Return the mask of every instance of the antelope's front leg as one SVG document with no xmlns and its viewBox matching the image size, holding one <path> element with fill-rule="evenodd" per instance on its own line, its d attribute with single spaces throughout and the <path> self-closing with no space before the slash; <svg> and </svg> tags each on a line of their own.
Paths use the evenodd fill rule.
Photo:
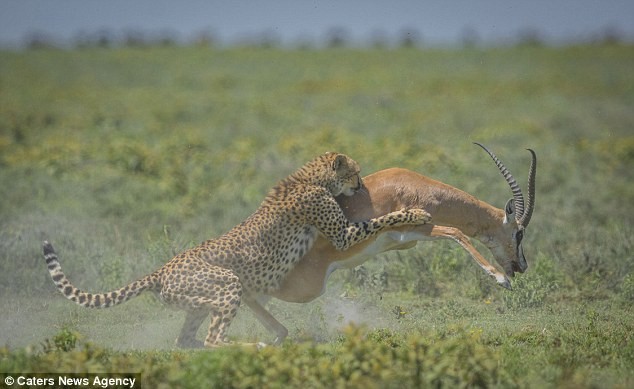
<svg viewBox="0 0 634 389">
<path fill-rule="evenodd" d="M 431 238 L 439 238 L 452 239 L 467 251 L 475 262 L 490 276 L 494 278 L 499 285 L 507 289 L 511 290 L 511 283 L 507 276 L 498 270 L 485 259 L 470 242 L 469 238 L 456 228 L 433 225 L 430 235 Z"/>
</svg>

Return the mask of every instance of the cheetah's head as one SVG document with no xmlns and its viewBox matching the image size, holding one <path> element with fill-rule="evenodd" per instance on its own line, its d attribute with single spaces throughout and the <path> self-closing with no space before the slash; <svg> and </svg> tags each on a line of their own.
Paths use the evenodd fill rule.
<svg viewBox="0 0 634 389">
<path fill-rule="evenodd" d="M 329 188 L 333 196 L 343 194 L 347 196 L 351 196 L 363 187 L 361 176 L 360 178 L 360 168 L 357 162 L 344 154 L 333 153 L 329 153 L 324 156 L 330 160 L 330 167 L 334 175 Z"/>
</svg>

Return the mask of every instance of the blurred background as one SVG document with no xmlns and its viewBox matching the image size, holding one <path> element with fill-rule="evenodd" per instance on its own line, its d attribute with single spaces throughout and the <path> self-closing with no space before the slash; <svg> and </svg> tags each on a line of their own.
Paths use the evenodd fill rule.
<svg viewBox="0 0 634 389">
<path fill-rule="evenodd" d="M 134 1 L 116 0 L 105 2 L 74 0 L 63 1 L 29 0 L 20 1 L 2 0 L 0 16 L 0 45 L 7 47 L 42 45 L 70 46 L 91 44 L 108 45 L 119 44 L 213 42 L 217 44 L 251 44 L 295 46 L 352 45 L 419 45 L 440 46 L 509 44 L 524 41 L 541 41 L 556 45 L 605 40 L 633 41 L 634 37 L 634 2 L 626 0 L 601 1 L 597 0 L 525 1 L 484 0 L 431 1 L 398 0 L 389 2 L 352 0 L 348 1 L 217 1 L 190 0 L 175 2 L 163 0 L 144 0 Z"/>
</svg>

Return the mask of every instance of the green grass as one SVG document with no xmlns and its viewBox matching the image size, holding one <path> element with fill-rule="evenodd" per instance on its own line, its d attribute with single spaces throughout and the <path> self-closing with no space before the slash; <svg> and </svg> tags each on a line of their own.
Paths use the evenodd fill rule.
<svg viewBox="0 0 634 389">
<path fill-rule="evenodd" d="M 216 50 L 188 47 L 101 50 L 0 52 L 0 346 L 0 371 L 120 371 L 125 368 L 143 373 L 144 384 L 169 383 L 195 387 L 233 383 L 273 386 L 362 385 L 371 387 L 424 385 L 526 387 L 629 387 L 633 386 L 634 219 L 634 48 L 630 46 L 583 46 L 554 49 L 534 47 L 475 50 L 288 50 L 243 48 Z M 526 180 L 530 147 L 538 154 L 537 207 L 523 243 L 530 270 L 515 279 L 512 293 L 495 286 L 456 245 L 446 242 L 422 243 L 410 251 L 382 255 L 364 265 L 369 275 L 387 274 L 387 285 L 376 286 L 348 272 L 335 273 L 326 296 L 305 306 L 271 301 L 271 311 L 291 330 L 288 344 L 263 351 L 236 349 L 196 352 L 172 350 L 183 316 L 147 296 L 110 310 L 92 311 L 74 306 L 56 294 L 41 257 L 41 240 L 54 242 L 68 276 L 80 287 L 94 291 L 118 287 L 156 268 L 180 250 L 224 232 L 250 215 L 273 184 L 315 155 L 328 150 L 344 152 L 358 160 L 365 174 L 394 165 L 409 168 L 456 186 L 500 208 L 511 194 L 498 171 L 473 141 L 480 141 L 494 150 L 521 183 Z M 229 334 L 238 341 L 271 340 L 247 309 L 242 309 Z M 363 327 L 345 329 L 350 320 Z"/>
</svg>

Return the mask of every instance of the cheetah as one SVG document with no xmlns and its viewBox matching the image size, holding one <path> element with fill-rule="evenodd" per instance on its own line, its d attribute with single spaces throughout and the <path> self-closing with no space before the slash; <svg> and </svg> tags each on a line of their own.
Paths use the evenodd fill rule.
<svg viewBox="0 0 634 389">
<path fill-rule="evenodd" d="M 322 155 L 307 163 L 271 189 L 258 209 L 244 221 L 220 237 L 208 240 L 177 255 L 157 270 L 119 289 L 105 293 L 93 294 L 77 289 L 64 274 L 53 246 L 46 240 L 43 245 L 44 256 L 51 277 L 58 290 L 68 299 L 83 307 L 96 308 L 107 308 L 123 303 L 145 291 L 153 291 L 163 302 L 186 311 L 185 321 L 176 341 L 176 346 L 185 348 L 222 346 L 228 343 L 227 330 L 242 301 L 258 314 L 265 310 L 257 300 L 257 296 L 276 290 L 284 278 L 293 267 L 311 248 L 318 234 L 322 234 L 339 250 L 343 250 L 376 234 L 385 227 L 409 224 L 425 224 L 431 220 L 430 214 L 420 209 L 405 209 L 359 223 L 350 223 L 334 198 L 340 194 L 350 196 L 363 188 L 359 165 L 346 155 L 332 152 Z M 212 318 L 204 342 L 196 340 L 196 332 L 208 316 Z M 279 332 L 273 344 L 279 344 L 287 334 Z M 267 321 L 258 316 L 265 326 Z"/>
</svg>

